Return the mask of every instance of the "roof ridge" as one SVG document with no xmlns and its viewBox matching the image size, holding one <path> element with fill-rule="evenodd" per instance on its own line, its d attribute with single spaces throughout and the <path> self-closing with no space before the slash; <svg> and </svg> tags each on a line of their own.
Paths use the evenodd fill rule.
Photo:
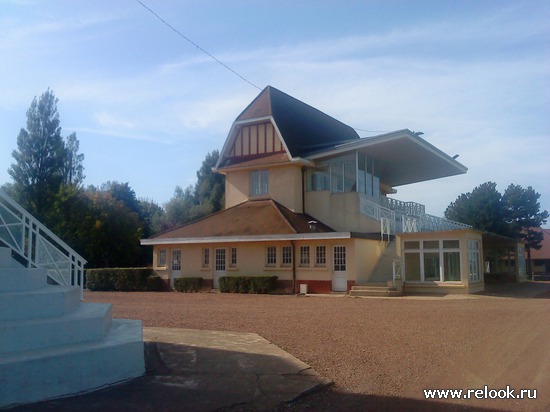
<svg viewBox="0 0 550 412">
<path fill-rule="evenodd" d="M 276 201 L 274 199 L 270 198 L 269 200 L 273 203 L 273 205 L 277 211 L 277 212 L 291 229 L 294 233 L 299 233 L 297 229 L 293 226 L 280 209 L 280 207 L 282 207 L 288 210 L 293 213 L 292 211 Z"/>
</svg>

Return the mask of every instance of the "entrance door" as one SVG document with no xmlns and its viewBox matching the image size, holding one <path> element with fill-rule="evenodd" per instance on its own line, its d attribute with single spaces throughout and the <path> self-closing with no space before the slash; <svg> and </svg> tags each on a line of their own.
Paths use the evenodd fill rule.
<svg viewBox="0 0 550 412">
<path fill-rule="evenodd" d="M 347 269 L 346 250 L 346 246 L 334 246 L 333 251 L 333 266 L 332 289 L 333 291 L 342 292 L 347 292 Z"/>
<path fill-rule="evenodd" d="M 226 250 L 223 248 L 215 250 L 215 267 L 213 283 L 213 288 L 218 290 L 219 286 L 219 277 L 226 276 Z"/>
<path fill-rule="evenodd" d="M 174 280 L 175 278 L 179 278 L 181 275 L 181 250 L 177 249 L 171 251 L 171 266 L 170 283 L 170 287 L 174 289 Z"/>
</svg>

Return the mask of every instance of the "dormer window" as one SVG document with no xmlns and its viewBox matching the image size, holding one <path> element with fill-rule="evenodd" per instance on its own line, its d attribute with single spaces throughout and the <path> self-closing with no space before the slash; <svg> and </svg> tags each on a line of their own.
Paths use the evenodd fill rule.
<svg viewBox="0 0 550 412">
<path fill-rule="evenodd" d="M 256 170 L 250 172 L 250 197 L 260 196 L 264 196 L 268 195 L 269 183 L 268 185 L 269 178 L 269 174 L 268 170 Z"/>
</svg>

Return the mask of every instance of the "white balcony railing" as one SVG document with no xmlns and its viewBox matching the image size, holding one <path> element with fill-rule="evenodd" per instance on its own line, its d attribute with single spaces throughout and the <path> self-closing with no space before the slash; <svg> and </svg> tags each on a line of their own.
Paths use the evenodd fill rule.
<svg viewBox="0 0 550 412">
<path fill-rule="evenodd" d="M 0 243 L 10 248 L 16 259 L 28 267 L 45 268 L 49 277 L 56 283 L 61 285 L 80 286 L 82 297 L 84 274 L 84 268 L 86 261 L 78 254 L 4 192 L 0 189 Z"/>
<path fill-rule="evenodd" d="M 365 215 L 379 221 L 383 219 L 388 220 L 391 233 L 400 233 L 430 231 L 439 231 L 470 228 L 472 226 L 427 214 L 426 215 L 424 205 L 413 202 L 405 202 L 395 199 L 381 196 L 378 203 L 363 194 L 360 194 L 360 212 Z"/>
</svg>

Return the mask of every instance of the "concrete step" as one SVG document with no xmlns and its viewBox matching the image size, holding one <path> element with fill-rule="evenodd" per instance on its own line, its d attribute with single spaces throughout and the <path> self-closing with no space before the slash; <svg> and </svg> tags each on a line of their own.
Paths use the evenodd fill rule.
<svg viewBox="0 0 550 412">
<path fill-rule="evenodd" d="M 350 292 L 350 296 L 372 296 L 387 297 L 400 296 L 403 294 L 396 289 L 397 288 L 380 285 L 356 285 L 358 286 L 353 286 Z"/>
<path fill-rule="evenodd" d="M 387 282 L 378 282 L 376 283 L 369 283 L 366 285 L 356 285 L 352 286 L 352 290 L 366 290 L 374 288 L 387 288 L 388 286 Z"/>
<path fill-rule="evenodd" d="M 32 268 L 25 268 L 21 266 L 17 268 L 0 268 L 0 293 L 5 292 L 14 292 L 35 290 L 47 286 L 47 273 L 46 269 Z"/>
<path fill-rule="evenodd" d="M 0 354 L 25 351 L 56 346 L 67 345 L 85 342 L 96 341 L 103 339 L 109 330 L 112 320 L 112 304 L 96 304 L 88 303 L 82 305 L 76 310 L 64 316 L 60 317 L 10 321 L 0 321 Z"/>
<path fill-rule="evenodd" d="M 12 258 L 11 253 L 11 249 L 9 248 L 4 247 L 0 247 L 0 268 L 20 268 L 23 266 L 18 262 Z"/>
<path fill-rule="evenodd" d="M 141 376 L 145 372 L 141 321 L 127 320 L 113 320 L 112 326 L 104 339 L 100 341 L 61 346 L 44 349 L 12 353 L 0 357 L 0 408 L 14 405 L 39 401 L 91 390 Z"/>
<path fill-rule="evenodd" d="M 0 293 L 0 321 L 24 319 L 35 319 L 42 318 L 59 317 L 69 313 L 77 309 L 80 303 L 80 291 L 78 287 L 66 286 L 49 285 L 44 288 L 28 291 Z"/>
</svg>

